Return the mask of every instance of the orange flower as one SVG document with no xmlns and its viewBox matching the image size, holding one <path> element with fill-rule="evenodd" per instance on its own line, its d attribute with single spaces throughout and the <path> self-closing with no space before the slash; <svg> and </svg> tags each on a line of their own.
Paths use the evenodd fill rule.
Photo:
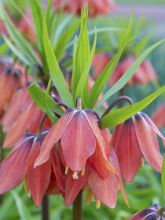
<svg viewBox="0 0 165 220">
<path fill-rule="evenodd" d="M 43 115 L 44 115 L 28 94 L 28 90 L 26 86 L 23 88 L 19 89 L 13 96 L 10 104 L 2 120 L 2 122 L 3 128 L 6 133 L 6 136 L 4 142 L 4 146 L 5 148 L 10 147 L 15 145 L 15 144 L 24 134 L 27 131 L 34 133 L 36 133 L 38 129 L 39 124 L 42 119 Z"/>
<path fill-rule="evenodd" d="M 89 162 L 100 176 L 103 177 L 107 176 L 109 172 L 116 173 L 115 169 L 108 160 L 106 153 L 107 143 L 105 139 L 104 139 L 98 126 L 96 116 L 92 111 L 88 110 L 68 109 L 65 113 L 51 129 L 44 141 L 41 147 L 41 151 L 39 156 L 36 161 L 35 166 L 39 166 L 49 160 L 50 153 L 55 144 L 59 142 L 61 146 L 61 153 L 63 160 L 64 165 L 66 168 L 66 173 L 68 173 L 69 169 L 73 172 L 73 179 L 79 179 L 79 172 L 83 173 L 85 171 L 87 160 Z"/>
<path fill-rule="evenodd" d="M 158 134 L 164 142 L 165 138 L 164 137 L 149 117 L 145 114 L 140 112 L 136 115 L 117 127 L 113 135 L 112 142 L 113 147 L 116 151 L 119 161 L 122 175 L 125 181 L 129 183 L 133 180 L 137 173 L 141 165 L 142 161 L 142 154 L 146 160 L 156 171 L 161 172 L 162 166 L 163 157 L 161 155 L 159 148 L 159 144 L 157 138 Z"/>
<path fill-rule="evenodd" d="M 54 6 L 56 10 L 61 10 L 59 9 L 64 8 L 65 11 L 76 14 L 76 15 L 80 16 L 82 7 L 83 7 L 85 3 L 87 3 L 89 7 L 89 15 L 92 17 L 94 17 L 101 14 L 106 15 L 108 14 L 110 10 L 115 8 L 116 6 L 114 0 L 78 0 L 80 1 L 74 0 L 62 0 L 64 1 L 58 0 L 54 0 Z"/>
<path fill-rule="evenodd" d="M 156 125 L 160 128 L 164 128 L 165 126 L 165 104 L 162 104 L 154 113 L 152 117 L 152 118 Z"/>
<path fill-rule="evenodd" d="M 47 133 L 45 130 L 40 136 L 36 137 L 30 134 L 25 136 L 17 142 L 11 153 L 4 160 L 0 165 L 0 194 L 3 194 L 8 191 L 16 187 L 25 179 L 26 190 L 31 193 L 32 198 L 36 206 L 39 207 L 45 194 L 49 193 L 59 193 L 64 191 L 64 178 L 62 174 L 60 165 L 59 160 L 54 150 L 52 150 L 50 159 L 42 165 L 34 169 L 34 163 L 39 154 L 41 144 Z M 51 187 L 53 179 L 53 187 Z"/>
<path fill-rule="evenodd" d="M 0 114 L 1 116 L 5 109 L 6 110 L 14 92 L 21 86 L 25 83 L 25 73 L 23 68 L 19 65 L 15 64 L 15 66 L 13 67 L 10 60 L 4 60 L 0 65 L 0 94 L 1 92 L 0 101 Z"/>
<path fill-rule="evenodd" d="M 129 85 L 138 84 L 144 85 L 148 83 L 149 82 L 156 82 L 157 80 L 157 76 L 155 71 L 151 63 L 147 60 L 145 61 L 143 61 L 143 62 L 138 69 L 135 74 L 132 78 L 128 83 Z M 135 62 L 136 58 L 134 57 L 126 57 L 128 58 L 124 58 L 118 65 L 115 71 L 112 75 L 109 83 L 110 83 L 111 86 L 117 82 L 120 78 L 120 77 L 124 75 L 125 73 L 134 62 Z"/>
</svg>

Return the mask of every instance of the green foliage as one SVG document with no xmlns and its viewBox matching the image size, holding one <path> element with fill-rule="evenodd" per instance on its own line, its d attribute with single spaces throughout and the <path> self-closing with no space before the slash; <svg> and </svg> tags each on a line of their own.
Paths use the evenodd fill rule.
<svg viewBox="0 0 165 220">
<path fill-rule="evenodd" d="M 60 95 L 61 99 L 63 102 L 71 107 L 73 106 L 73 99 L 68 87 L 68 86 L 59 66 L 55 55 L 53 50 L 49 39 L 47 30 L 46 25 L 46 24 L 44 21 L 43 28 L 43 40 L 44 48 L 46 56 L 47 62 L 49 68 L 50 74 L 51 79 Z"/>
<path fill-rule="evenodd" d="M 28 87 L 29 93 L 32 98 L 36 104 L 40 107 L 43 112 L 47 113 L 48 116 L 53 123 L 55 123 L 56 119 L 55 115 L 52 113 L 54 112 L 58 114 L 58 115 L 62 115 L 63 113 L 63 112 L 57 103 L 47 94 L 45 90 L 41 89 L 38 85 L 36 85 L 33 83 Z"/>
<path fill-rule="evenodd" d="M 129 106 L 124 107 L 116 110 L 114 110 L 105 115 L 101 120 L 100 123 L 103 128 L 109 127 L 110 128 L 114 127 L 119 124 L 120 124 L 134 115 L 140 111 L 141 111 L 145 108 L 152 102 L 160 95 L 164 92 L 165 92 L 165 86 L 163 86 L 155 92 L 150 95 L 142 100 L 136 103 Z"/>
<path fill-rule="evenodd" d="M 112 88 L 107 91 L 103 97 L 98 103 L 96 107 L 96 108 L 101 107 L 101 105 L 113 95 L 125 86 L 127 83 L 136 72 L 137 70 L 140 65 L 149 54 L 155 49 L 163 43 L 165 42 L 165 39 L 163 39 L 151 46 L 142 53 L 137 59 L 134 63 L 126 72 L 117 82 Z"/>
</svg>

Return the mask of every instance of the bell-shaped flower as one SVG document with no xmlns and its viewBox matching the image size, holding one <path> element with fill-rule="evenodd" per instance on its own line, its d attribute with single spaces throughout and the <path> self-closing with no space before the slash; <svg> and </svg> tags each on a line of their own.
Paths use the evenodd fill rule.
<svg viewBox="0 0 165 220">
<path fill-rule="evenodd" d="M 89 110 L 68 109 L 65 113 L 52 128 L 51 128 L 42 145 L 41 148 L 40 154 L 36 161 L 35 166 L 39 166 L 49 160 L 51 151 L 54 146 L 59 142 L 61 146 L 61 153 L 63 160 L 64 165 L 66 168 L 66 174 L 70 169 L 73 173 L 73 179 L 79 179 L 79 173 L 84 172 L 88 160 L 89 162 L 100 176 L 105 177 L 110 172 L 116 173 L 116 170 L 108 160 L 106 152 L 106 147 L 107 143 L 103 137 L 97 123 L 97 119 L 95 114 Z"/>
<path fill-rule="evenodd" d="M 160 128 L 165 128 L 165 104 L 162 104 L 154 113 L 152 116 L 152 118 L 156 125 Z"/>
<path fill-rule="evenodd" d="M 4 159 L 0 165 L 0 194 L 6 193 L 20 184 L 24 179 L 25 181 L 26 191 L 30 193 L 34 202 L 37 207 L 39 207 L 45 194 L 50 193 L 55 193 L 54 188 L 58 189 L 58 193 L 63 193 L 64 189 L 63 177 L 61 169 L 59 166 L 59 160 L 54 150 L 52 150 L 50 159 L 42 165 L 34 168 L 35 161 L 38 156 L 40 151 L 40 147 L 43 140 L 48 131 L 44 131 L 38 136 L 28 135 L 19 140 L 9 155 Z M 52 182 L 52 178 L 54 177 L 53 181 L 54 186 L 51 188 Z"/>
<path fill-rule="evenodd" d="M 0 74 L 0 94 L 1 92 L 0 101 L 0 116 L 2 116 L 2 115 L 7 108 L 9 104 L 14 92 L 25 83 L 25 77 L 24 72 L 21 66 L 17 65 L 14 67 L 13 68 L 11 64 L 7 65 L 7 63 L 4 63 L 0 65 L 1 66 L 0 69 L 1 69 Z"/>
<path fill-rule="evenodd" d="M 6 136 L 4 142 L 4 146 L 5 148 L 14 146 L 17 141 L 23 136 L 26 131 L 34 133 L 36 133 L 38 129 L 39 124 L 42 119 L 43 115 L 44 115 L 37 105 L 34 102 L 30 96 L 29 96 L 27 87 L 23 87 L 16 91 L 16 92 L 13 96 L 10 104 L 3 118 L 2 119 L 2 123 L 4 131 L 5 133 L 6 131 Z"/>
<path fill-rule="evenodd" d="M 128 219 L 131 220 L 164 220 L 165 218 L 165 208 L 161 208 L 160 206 L 156 204 L 149 208 L 139 212 L 134 215 L 130 218 Z"/>
<path fill-rule="evenodd" d="M 162 168 L 162 163 L 163 159 L 160 152 L 158 140 L 157 135 L 161 137 L 164 142 L 165 138 L 161 133 L 151 119 L 144 113 L 140 112 L 117 127 L 113 135 L 112 142 L 113 147 L 116 151 L 119 161 L 123 178 L 128 183 L 132 181 L 136 175 L 142 163 L 142 154 L 146 160 L 156 171 L 160 172 Z"/>
<path fill-rule="evenodd" d="M 56 10 L 64 9 L 64 11 L 75 14 L 79 16 L 80 16 L 82 7 L 83 7 L 85 3 L 87 3 L 89 7 L 89 15 L 90 17 L 94 17 L 101 14 L 102 15 L 106 15 L 112 10 L 115 8 L 116 8 L 116 4 L 114 0 L 78 0 L 80 1 L 74 0 L 54 0 L 54 6 Z"/>
<path fill-rule="evenodd" d="M 144 85 L 148 83 L 149 82 L 156 82 L 158 79 L 157 75 L 150 61 L 146 60 L 139 66 L 139 68 L 138 69 L 134 75 L 128 83 L 128 85 L 132 85 L 137 84 Z M 110 86 L 114 85 L 125 73 L 131 66 L 135 61 L 136 59 L 136 57 L 129 56 L 129 57 L 124 58 L 118 65 L 114 73 L 113 73 L 109 82 Z"/>
</svg>

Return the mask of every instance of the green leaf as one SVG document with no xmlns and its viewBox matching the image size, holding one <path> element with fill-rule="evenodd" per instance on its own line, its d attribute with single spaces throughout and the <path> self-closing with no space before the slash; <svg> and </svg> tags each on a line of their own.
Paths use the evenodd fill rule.
<svg viewBox="0 0 165 220">
<path fill-rule="evenodd" d="M 93 58 L 95 54 L 96 47 L 97 37 L 96 33 L 95 31 L 95 36 L 93 44 L 92 50 L 87 63 L 83 72 L 80 79 L 76 90 L 76 94 L 75 97 L 81 96 L 80 97 L 84 98 L 84 100 L 83 100 L 85 103 L 85 98 L 87 97 L 88 93 L 88 77 L 90 69 L 93 59 Z"/>
<path fill-rule="evenodd" d="M 8 30 L 12 40 L 18 49 L 24 54 L 25 54 L 29 62 L 33 64 L 38 64 L 38 61 L 34 52 L 31 46 L 27 41 L 22 35 L 20 32 L 15 26 L 12 22 L 7 14 L 3 9 L 2 5 L 0 5 L 0 10 L 1 16 Z"/>
<path fill-rule="evenodd" d="M 44 20 L 43 27 L 43 42 L 46 56 L 51 78 L 53 83 L 55 86 L 59 94 L 62 101 L 66 104 L 71 107 L 73 107 L 73 99 L 66 81 L 63 75 L 59 66 L 55 55 L 53 50 L 49 39 L 47 30 L 45 21 Z"/>
<path fill-rule="evenodd" d="M 165 39 L 163 39 L 161 40 L 150 47 L 144 51 L 134 63 L 126 72 L 117 82 L 111 89 L 109 89 L 98 103 L 95 109 L 96 109 L 100 108 L 103 104 L 105 102 L 113 95 L 117 92 L 124 87 L 131 78 L 134 75 L 141 64 L 150 53 L 160 45 L 165 42 Z"/>
<path fill-rule="evenodd" d="M 88 102 L 87 107 L 92 108 L 93 108 L 97 101 L 107 82 L 114 71 L 118 63 L 125 48 L 130 40 L 131 31 L 132 27 L 133 20 L 133 16 L 131 16 L 128 28 L 120 45 L 119 49 L 117 53 L 113 58 L 107 65 L 101 74 L 100 74 L 91 90 L 90 94 L 88 98 Z"/>
<path fill-rule="evenodd" d="M 68 42 L 69 42 L 78 28 L 79 24 L 79 21 L 75 21 L 60 37 L 57 42 L 54 50 L 58 60 L 64 55 Z"/>
<path fill-rule="evenodd" d="M 3 56 L 7 53 L 8 49 L 8 45 L 5 43 L 3 43 L 0 47 L 0 56 Z"/>
<path fill-rule="evenodd" d="M 29 93 L 32 98 L 34 101 L 39 107 L 43 112 L 47 113 L 48 116 L 53 123 L 56 121 L 56 118 L 54 114 L 52 113 L 54 112 L 62 116 L 63 112 L 57 103 L 48 95 L 46 91 L 41 89 L 40 87 L 33 83 L 28 88 Z"/>
<path fill-rule="evenodd" d="M 24 53 L 23 55 L 22 52 L 17 49 L 8 38 L 4 36 L 4 39 L 6 43 L 10 49 L 19 59 L 20 60 L 26 65 L 29 66 L 32 64 L 30 63 Z"/>
<path fill-rule="evenodd" d="M 161 178 L 161 182 L 164 196 L 165 194 L 165 158 L 163 161 L 162 169 Z"/>
<path fill-rule="evenodd" d="M 16 205 L 20 218 L 20 220 L 27 220 L 27 216 L 26 218 L 27 215 L 25 211 L 24 206 L 20 197 L 16 191 L 11 191 L 11 193 L 15 201 Z"/>
<path fill-rule="evenodd" d="M 76 97 L 75 94 L 78 83 L 87 64 L 90 56 L 90 45 L 88 33 L 87 26 L 88 8 L 86 7 L 84 7 L 81 17 L 81 25 L 80 34 L 78 39 L 78 43 L 76 47 L 74 47 L 75 52 L 74 50 L 75 55 L 74 57 L 73 64 L 72 81 L 72 91 L 74 99 L 75 101 Z"/>
<path fill-rule="evenodd" d="M 114 110 L 110 112 L 101 119 L 100 123 L 101 127 L 106 128 L 106 127 L 110 128 L 114 127 L 119 124 L 120 124 L 126 120 L 133 116 L 137 113 L 145 108 L 150 104 L 160 95 L 165 91 L 165 86 L 163 86 L 155 92 L 150 95 L 142 100 L 136 103 L 116 110 Z"/>
<path fill-rule="evenodd" d="M 29 2 L 31 9 L 33 17 L 34 25 L 35 25 L 35 29 L 37 37 L 38 48 L 39 47 L 41 50 L 42 40 L 42 32 L 43 34 L 42 26 L 42 22 L 43 18 L 42 13 L 42 4 L 41 0 L 29 0 Z"/>
</svg>

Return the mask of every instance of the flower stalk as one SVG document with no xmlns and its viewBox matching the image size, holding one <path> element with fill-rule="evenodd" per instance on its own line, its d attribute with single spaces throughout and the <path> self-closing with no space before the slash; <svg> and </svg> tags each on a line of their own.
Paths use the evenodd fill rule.
<svg viewBox="0 0 165 220">
<path fill-rule="evenodd" d="M 83 192 L 81 191 L 78 195 L 73 204 L 73 220 L 83 220 L 83 203 L 82 205 Z"/>
<path fill-rule="evenodd" d="M 43 199 L 42 206 L 42 220 L 49 220 L 50 219 L 49 210 L 49 199 L 47 195 L 45 195 Z"/>
</svg>

